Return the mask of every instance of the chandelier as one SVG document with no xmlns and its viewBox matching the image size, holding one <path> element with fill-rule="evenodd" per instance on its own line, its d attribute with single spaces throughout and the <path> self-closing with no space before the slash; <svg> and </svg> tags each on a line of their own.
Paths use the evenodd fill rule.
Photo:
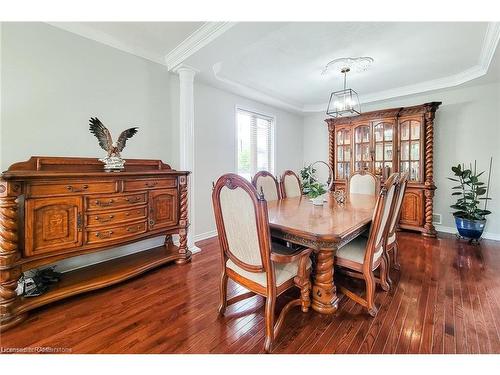
<svg viewBox="0 0 500 375">
<path fill-rule="evenodd" d="M 352 71 L 359 72 L 366 70 L 373 61 L 373 59 L 369 57 L 360 57 L 356 58 L 342 58 L 333 60 L 326 65 L 322 73 L 323 75 L 327 73 L 329 69 L 339 70 L 344 76 L 343 90 L 333 92 L 330 96 L 326 114 L 333 117 L 337 117 L 357 115 L 361 114 L 361 111 L 359 99 L 357 92 L 350 88 L 347 88 L 347 73 Z"/>
</svg>

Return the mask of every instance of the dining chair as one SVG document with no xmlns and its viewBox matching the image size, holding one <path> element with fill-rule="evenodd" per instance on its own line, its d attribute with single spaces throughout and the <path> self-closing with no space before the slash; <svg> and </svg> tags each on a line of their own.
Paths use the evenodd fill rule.
<svg viewBox="0 0 500 375">
<path fill-rule="evenodd" d="M 347 191 L 351 194 L 363 194 L 376 195 L 380 189 L 380 180 L 375 175 L 370 172 L 366 171 L 358 171 L 351 175 L 348 181 Z"/>
<path fill-rule="evenodd" d="M 255 174 L 252 180 L 252 184 L 259 192 L 262 190 L 264 194 L 266 201 L 271 201 L 280 199 L 280 191 L 278 183 L 276 178 L 272 174 L 267 171 L 260 171 Z"/>
<path fill-rule="evenodd" d="M 300 180 L 296 173 L 290 170 L 286 170 L 281 177 L 280 182 L 281 194 L 282 198 L 288 198 L 297 197 L 302 195 L 302 185 Z"/>
<path fill-rule="evenodd" d="M 400 173 L 399 183 L 398 185 L 396 202 L 394 206 L 393 214 L 391 215 L 391 219 L 388 232 L 387 239 L 386 251 L 388 256 L 389 266 L 391 266 L 398 270 L 400 269 L 398 254 L 397 230 L 397 224 L 400 218 L 403 199 L 405 194 L 408 180 L 408 172 Z"/>
<path fill-rule="evenodd" d="M 372 218 L 372 224 L 367 238 L 359 236 L 353 240 L 337 250 L 335 257 L 335 265 L 348 276 L 364 279 L 366 287 L 366 292 L 365 299 L 343 286 L 340 286 L 340 291 L 356 302 L 367 308 L 369 314 L 374 317 L 377 314 L 378 310 L 374 302 L 374 296 L 376 283 L 380 284 L 383 290 L 389 290 L 388 273 L 388 263 L 387 256 L 384 250 L 390 217 L 393 208 L 396 189 L 399 177 L 398 173 L 394 173 L 387 180 L 384 186 L 379 193 Z M 380 268 L 380 277 L 376 278 L 373 271 Z"/>
<path fill-rule="evenodd" d="M 227 306 L 257 294 L 266 298 L 265 307 L 265 339 L 264 348 L 266 352 L 271 352 L 274 340 L 278 334 L 286 314 L 293 306 L 301 306 L 302 312 L 308 312 L 310 305 L 310 291 L 311 287 L 310 276 L 311 263 L 310 256 L 312 249 L 301 249 L 297 251 L 271 242 L 268 216 L 267 203 L 262 192 L 258 193 L 254 186 L 240 176 L 233 174 L 227 174 L 220 177 L 213 188 L 212 198 L 221 251 L 222 271 L 220 282 L 220 297 L 219 314 L 224 316 Z M 301 296 L 287 303 L 280 313 L 275 324 L 275 306 L 277 297 L 294 286 L 299 288 Z M 228 278 L 250 291 L 227 300 L 227 288 Z"/>
</svg>

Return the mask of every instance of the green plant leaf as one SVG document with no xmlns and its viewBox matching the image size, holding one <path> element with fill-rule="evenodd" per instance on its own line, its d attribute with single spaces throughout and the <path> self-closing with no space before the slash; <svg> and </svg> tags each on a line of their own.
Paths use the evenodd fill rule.
<svg viewBox="0 0 500 375">
<path fill-rule="evenodd" d="M 486 192 L 487 191 L 486 188 L 482 188 L 480 187 L 476 189 L 476 194 L 479 195 L 484 195 Z"/>
<path fill-rule="evenodd" d="M 491 214 L 492 212 L 488 210 L 477 210 L 479 211 L 475 211 L 479 214 L 483 216 Z"/>
</svg>

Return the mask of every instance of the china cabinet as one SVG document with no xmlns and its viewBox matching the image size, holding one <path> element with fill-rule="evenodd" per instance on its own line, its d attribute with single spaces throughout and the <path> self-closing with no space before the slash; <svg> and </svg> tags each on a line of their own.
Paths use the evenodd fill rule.
<svg viewBox="0 0 500 375">
<path fill-rule="evenodd" d="M 435 236 L 435 229 L 432 223 L 433 199 L 435 187 L 433 179 L 433 130 L 435 113 L 441 103 L 437 101 L 416 106 L 382 110 L 364 113 L 357 116 L 326 119 L 329 131 L 329 161 L 335 173 L 333 189 L 338 190 L 345 189 L 351 172 L 368 171 L 378 176 L 383 182 L 393 172 L 409 171 L 409 182 L 403 203 L 400 224 L 400 228 L 419 231 L 428 236 Z"/>
</svg>

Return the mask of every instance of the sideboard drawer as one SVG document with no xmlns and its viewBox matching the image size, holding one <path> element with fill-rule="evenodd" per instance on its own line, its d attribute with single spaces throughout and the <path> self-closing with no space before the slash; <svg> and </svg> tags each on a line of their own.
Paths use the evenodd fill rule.
<svg viewBox="0 0 500 375">
<path fill-rule="evenodd" d="M 86 240 L 86 244 L 92 244 L 104 242 L 109 241 L 118 241 L 124 238 L 134 236 L 140 234 L 145 233 L 147 227 L 145 221 L 141 221 L 143 222 L 129 224 L 113 227 L 109 227 L 101 229 L 91 229 L 87 231 Z"/>
<path fill-rule="evenodd" d="M 176 187 L 176 178 L 165 178 L 163 179 L 146 179 L 128 180 L 124 181 L 124 191 L 137 191 L 147 189 L 154 189 L 171 188 Z"/>
<path fill-rule="evenodd" d="M 135 194 L 117 195 L 118 194 L 103 196 L 93 197 L 85 196 L 87 210 L 107 210 L 111 208 L 115 208 L 131 206 L 139 205 L 147 203 L 147 193 L 139 193 Z"/>
<path fill-rule="evenodd" d="M 147 206 L 142 206 L 144 207 L 139 207 L 125 210 L 110 212 L 98 212 L 91 214 L 86 214 L 86 225 L 90 227 L 105 225 L 109 226 L 110 225 L 119 224 L 125 222 L 134 221 L 141 220 L 139 219 L 145 220 L 147 216 Z"/>
<path fill-rule="evenodd" d="M 34 184 L 29 186 L 29 194 L 32 196 L 44 196 L 67 195 L 71 195 L 80 193 L 87 194 L 94 194 L 113 193 L 117 191 L 117 181 L 109 181 L 107 182 L 71 182 L 59 184 Z"/>
</svg>

